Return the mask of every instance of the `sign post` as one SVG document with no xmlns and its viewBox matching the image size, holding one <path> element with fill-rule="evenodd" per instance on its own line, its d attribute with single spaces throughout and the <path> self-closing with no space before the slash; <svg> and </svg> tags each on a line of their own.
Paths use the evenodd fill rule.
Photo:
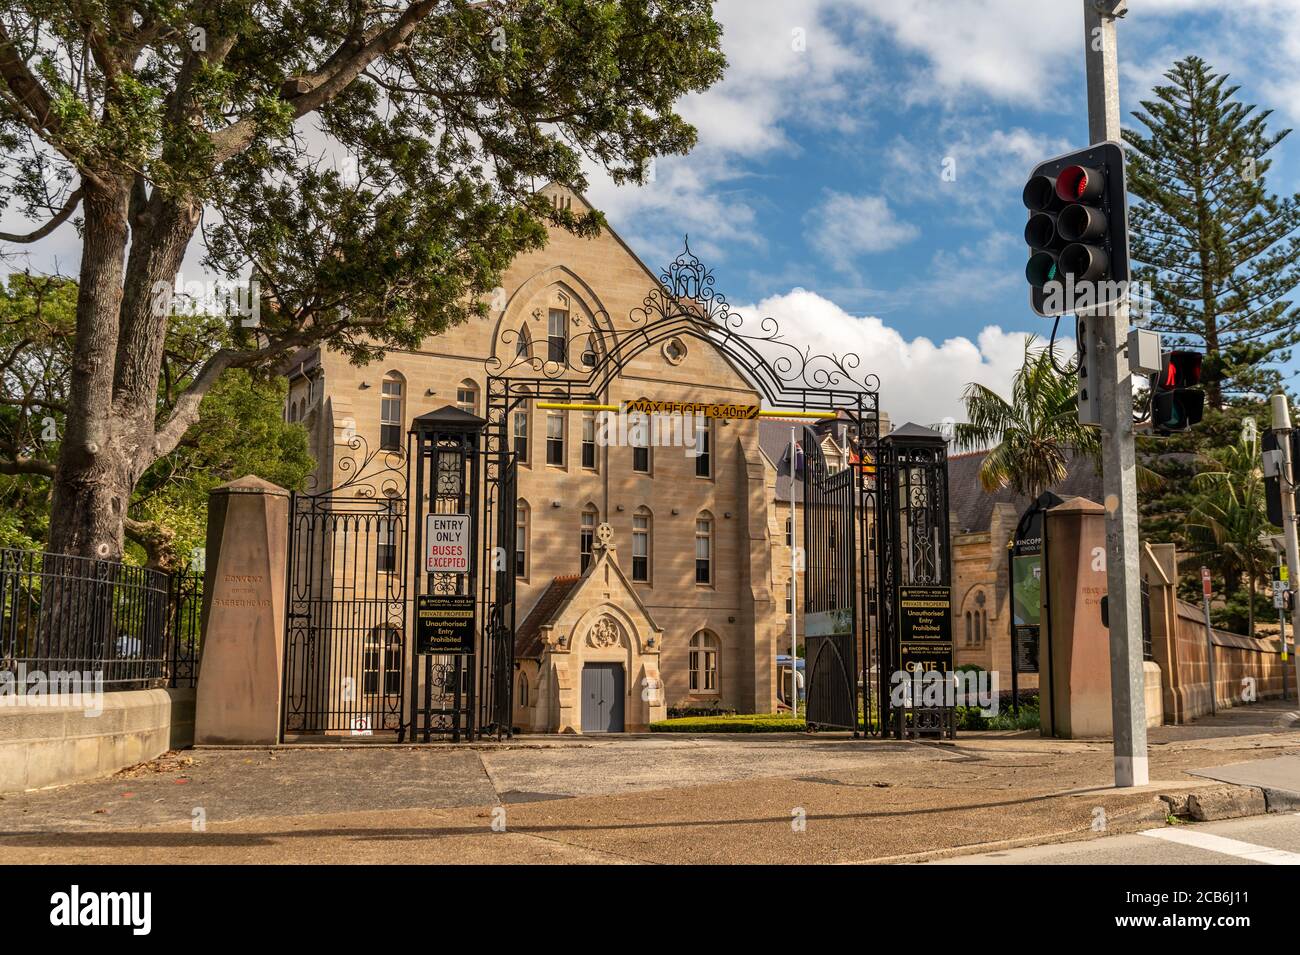
<svg viewBox="0 0 1300 955">
<path fill-rule="evenodd" d="M 1208 667 L 1209 671 L 1210 697 L 1212 715 L 1217 712 L 1216 702 L 1217 688 L 1215 669 L 1214 650 L 1210 612 L 1210 600 L 1212 588 L 1211 571 L 1203 565 L 1200 570 L 1202 585 Z"/>
</svg>

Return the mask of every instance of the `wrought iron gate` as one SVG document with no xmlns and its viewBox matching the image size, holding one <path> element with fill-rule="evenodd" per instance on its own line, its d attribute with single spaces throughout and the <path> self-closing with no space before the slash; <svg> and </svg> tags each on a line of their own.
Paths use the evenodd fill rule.
<svg viewBox="0 0 1300 955">
<path fill-rule="evenodd" d="M 281 727 L 283 738 L 300 734 L 403 734 L 403 692 L 406 663 L 406 557 L 407 507 L 405 456 L 400 450 L 384 449 L 368 454 L 359 436 L 347 445 L 354 454 L 338 463 L 338 472 L 348 475 L 346 481 L 322 493 L 292 494 L 289 507 L 285 648 Z"/>
<path fill-rule="evenodd" d="M 512 454 L 486 453 L 485 509 L 484 528 L 492 528 L 495 512 L 495 535 L 485 534 L 485 541 L 493 547 L 487 566 L 494 569 L 493 573 L 484 575 L 485 638 L 486 642 L 483 657 L 484 707 L 479 724 L 500 736 L 513 736 L 513 667 L 516 618 L 515 590 L 516 586 L 516 525 L 518 462 Z"/>
<path fill-rule="evenodd" d="M 857 539 L 855 517 L 856 478 L 853 467 L 830 473 L 820 446 L 821 436 L 812 428 L 803 428 L 804 463 L 805 643 L 807 682 L 806 721 L 810 728 L 833 727 L 857 729 L 857 643 L 859 603 L 857 596 Z"/>
<path fill-rule="evenodd" d="M 893 674 L 908 676 L 918 667 L 947 673 L 953 670 L 950 597 L 951 567 L 947 479 L 946 442 L 940 433 L 910 423 L 880 440 L 880 517 L 878 544 L 880 592 L 887 598 L 881 601 L 881 632 L 887 639 L 877 684 L 887 718 L 883 721 L 888 731 L 900 738 L 909 735 L 955 734 L 954 707 L 926 705 L 911 692 L 903 692 L 902 706 L 890 706 Z M 947 640 L 912 641 L 906 632 L 900 596 L 906 589 L 925 593 L 928 599 L 947 600 Z"/>
</svg>

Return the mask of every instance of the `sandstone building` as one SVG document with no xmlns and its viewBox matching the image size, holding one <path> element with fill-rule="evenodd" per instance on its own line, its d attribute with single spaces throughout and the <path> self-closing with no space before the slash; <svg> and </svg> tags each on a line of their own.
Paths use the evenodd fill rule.
<svg viewBox="0 0 1300 955">
<path fill-rule="evenodd" d="M 802 527 L 789 493 L 789 432 L 807 421 L 710 419 L 691 450 L 676 446 L 635 446 L 599 442 L 597 413 L 540 409 L 535 403 L 512 414 L 508 434 L 520 461 L 515 541 L 517 567 L 515 725 L 526 731 L 640 730 L 672 708 L 771 712 L 779 707 L 777 654 L 790 652 L 790 538 L 801 544 Z M 402 448 L 412 418 L 449 405 L 484 416 L 488 355 L 509 358 L 523 348 L 548 348 L 583 378 L 609 344 L 603 333 L 641 305 L 658 278 L 611 229 L 590 240 L 553 229 L 546 248 L 520 256 L 503 276 L 503 289 L 491 313 L 428 340 L 416 351 L 390 350 L 383 360 L 360 368 L 323 348 L 294 356 L 286 414 L 309 428 L 324 487 L 339 478 L 348 437 L 360 434 L 371 447 Z M 602 398 L 611 405 L 640 398 L 758 404 L 761 396 L 715 345 L 683 335 L 648 348 L 623 365 Z M 824 453 L 833 467 L 848 462 L 843 421 L 821 428 Z M 396 686 L 405 674 L 358 674 L 364 687 Z M 575 347 L 562 345 L 575 325 L 596 330 Z M 553 202 L 571 205 L 583 199 L 557 187 L 547 187 Z M 385 667 L 387 656 L 377 651 L 366 666 Z M 599 696 L 605 708 L 591 711 L 582 700 Z"/>
</svg>

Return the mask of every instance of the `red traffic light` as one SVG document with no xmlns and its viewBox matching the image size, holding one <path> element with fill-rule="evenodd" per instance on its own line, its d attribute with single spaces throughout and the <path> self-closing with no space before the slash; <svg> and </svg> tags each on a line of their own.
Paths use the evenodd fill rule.
<svg viewBox="0 0 1300 955">
<path fill-rule="evenodd" d="M 1056 189 L 1058 197 L 1068 203 L 1092 201 L 1101 196 L 1104 186 L 1104 179 L 1101 171 L 1080 165 L 1071 165 L 1062 170 L 1056 180 Z"/>
<path fill-rule="evenodd" d="M 1201 353 L 1189 351 L 1171 351 L 1166 355 L 1165 368 L 1159 384 L 1162 390 L 1171 390 L 1197 387 L 1200 382 L 1203 357 Z"/>
</svg>

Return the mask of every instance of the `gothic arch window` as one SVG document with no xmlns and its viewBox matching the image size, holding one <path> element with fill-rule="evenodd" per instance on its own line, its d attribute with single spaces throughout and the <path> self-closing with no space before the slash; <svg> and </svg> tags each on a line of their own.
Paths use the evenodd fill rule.
<svg viewBox="0 0 1300 955">
<path fill-rule="evenodd" d="M 599 349 L 599 341 L 598 337 L 594 332 L 587 336 L 585 347 L 581 356 L 581 360 L 584 367 L 589 368 L 594 368 L 598 361 Z"/>
<path fill-rule="evenodd" d="M 516 357 L 523 358 L 530 357 L 532 345 L 531 335 L 526 323 L 520 326 L 517 338 L 516 351 Z"/>
<path fill-rule="evenodd" d="M 568 360 L 568 338 L 569 312 L 565 309 L 552 307 L 548 310 L 547 331 L 547 357 L 548 361 L 566 365 Z"/>
<path fill-rule="evenodd" d="M 696 631 L 692 637 L 689 646 L 689 688 L 691 693 L 714 695 L 719 694 L 719 642 L 717 636 L 706 630 Z"/>
<path fill-rule="evenodd" d="M 529 707 L 529 683 L 526 673 L 521 673 L 519 681 L 518 698 L 518 705 L 521 707 Z"/>
<path fill-rule="evenodd" d="M 652 534 L 653 515 L 649 508 L 642 506 L 637 509 L 633 516 L 632 549 L 632 581 L 637 582 L 649 583 L 651 578 Z"/>
<path fill-rule="evenodd" d="M 384 377 L 381 387 L 380 431 L 380 447 L 385 450 L 400 450 L 402 446 L 402 433 L 405 416 L 405 396 L 406 390 L 404 377 L 396 371 L 390 371 Z"/>
<path fill-rule="evenodd" d="M 528 568 L 530 523 L 530 509 L 528 503 L 522 499 L 517 502 L 516 513 L 515 538 L 515 577 L 526 580 Z"/>
<path fill-rule="evenodd" d="M 711 513 L 703 511 L 697 516 L 695 528 L 695 581 L 697 585 L 711 585 L 713 581 L 713 552 L 714 548 L 713 533 L 714 522 Z"/>
<path fill-rule="evenodd" d="M 546 414 L 546 465 L 561 467 L 566 465 L 565 447 L 567 424 L 567 415 L 564 411 L 556 409 L 547 409 Z M 566 401 L 563 391 L 556 390 L 553 394 L 553 399 L 558 402 Z"/>
<path fill-rule="evenodd" d="M 595 530 L 598 523 L 598 510 L 594 504 L 588 504 L 583 510 L 580 517 L 580 571 L 585 571 L 592 561 Z"/>
</svg>

